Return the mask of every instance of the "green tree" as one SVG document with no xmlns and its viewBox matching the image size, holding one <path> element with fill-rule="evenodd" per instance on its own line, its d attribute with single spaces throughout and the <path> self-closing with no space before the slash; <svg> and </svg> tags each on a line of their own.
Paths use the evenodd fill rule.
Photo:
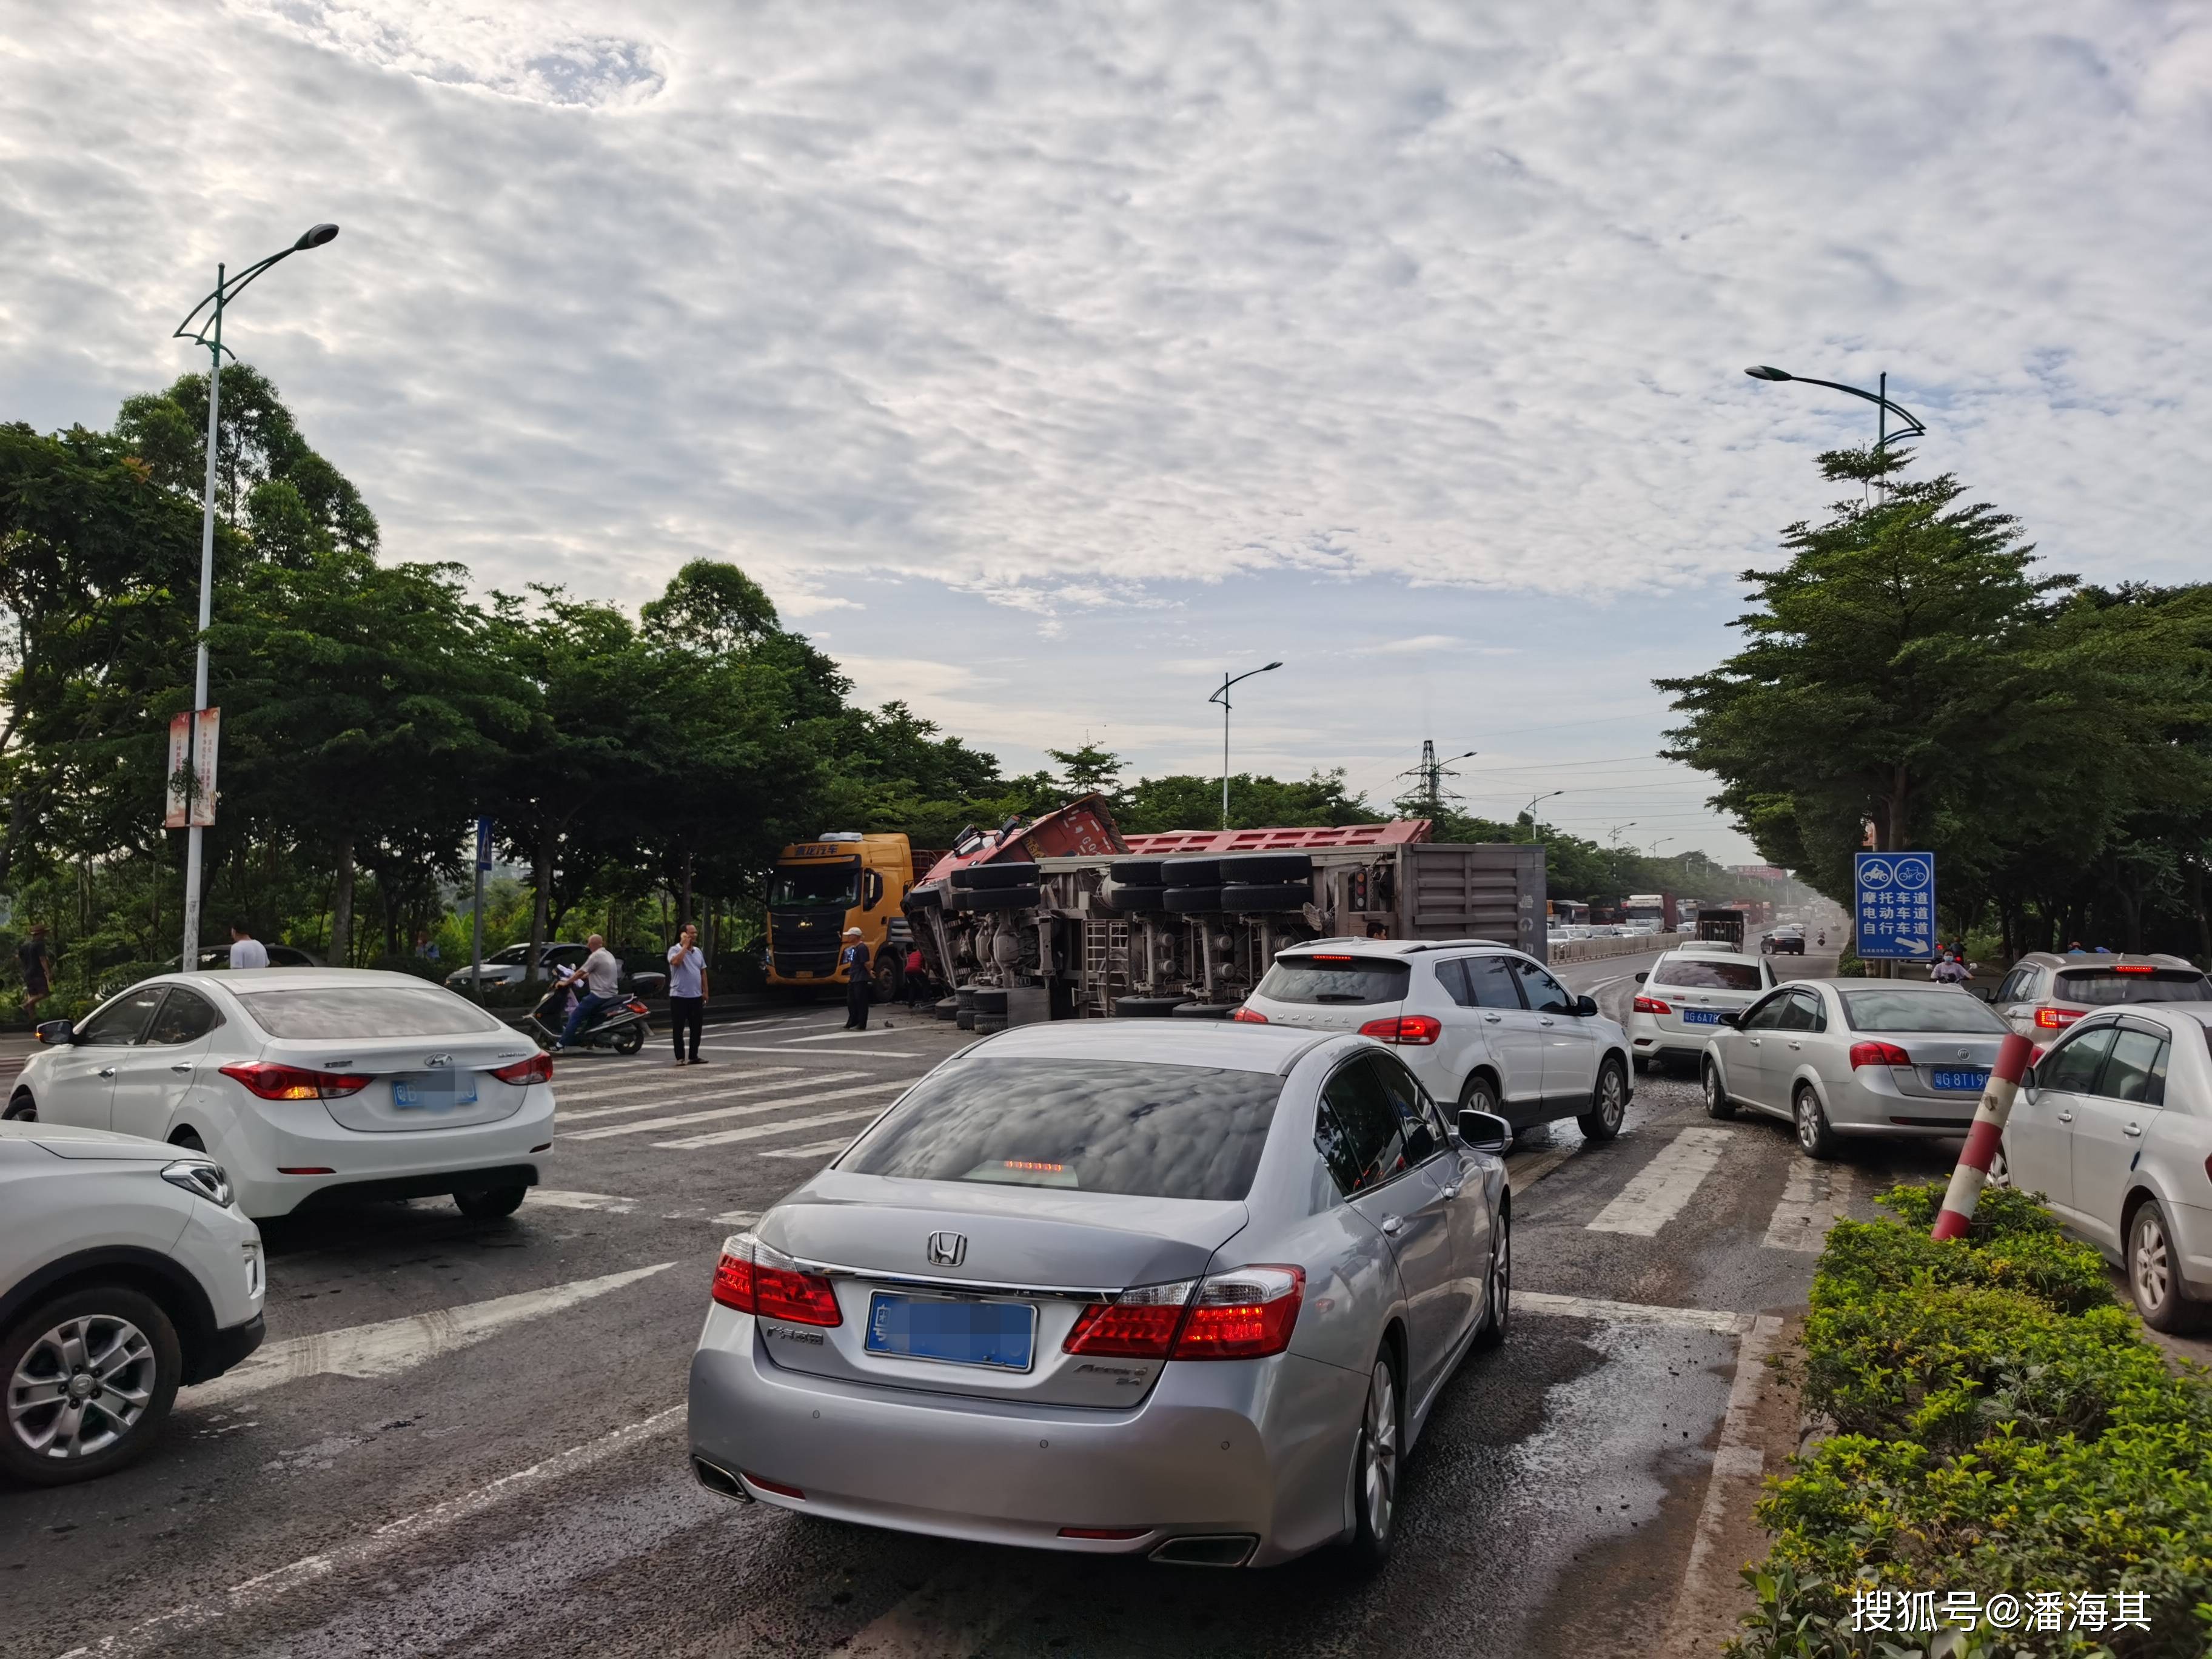
<svg viewBox="0 0 2212 1659">
<path fill-rule="evenodd" d="M 1286 781 L 1264 775 L 1233 775 L 1230 780 L 1230 824 L 1231 828 L 1334 826 L 1376 822 L 1383 817 L 1360 795 L 1347 791 L 1344 769 L 1316 770 L 1305 780 Z M 1221 781 L 1185 775 L 1172 775 L 1156 779 L 1144 778 L 1126 792 L 1117 817 L 1127 833 L 1146 833 L 1216 827 L 1221 818 Z"/>
</svg>

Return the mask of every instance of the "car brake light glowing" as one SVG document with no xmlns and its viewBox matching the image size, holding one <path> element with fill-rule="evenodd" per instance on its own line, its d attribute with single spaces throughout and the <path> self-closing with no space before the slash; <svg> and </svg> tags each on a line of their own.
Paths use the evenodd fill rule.
<svg viewBox="0 0 2212 1659">
<path fill-rule="evenodd" d="M 1849 1051 L 1849 1060 L 1853 1070 L 1866 1066 L 1911 1066 L 1913 1062 L 1905 1049 L 1893 1043 L 1876 1041 L 1864 1041 L 1853 1044 Z"/>
<path fill-rule="evenodd" d="M 1354 959 L 1348 954 L 1332 954 L 1315 953 L 1304 959 L 1309 961 L 1320 962 L 1348 963 Z"/>
<path fill-rule="evenodd" d="M 1279 1353 L 1287 1347 L 1302 1304 L 1304 1273 L 1298 1267 L 1261 1265 L 1207 1276 L 1201 1285 L 1175 1345 L 1172 1357 L 1177 1359 L 1218 1359 L 1255 1358 Z"/>
<path fill-rule="evenodd" d="M 837 1327 L 843 1322 L 833 1286 L 826 1278 L 800 1271 L 794 1261 L 746 1233 L 726 1240 L 716 1267 L 711 1293 L 714 1303 L 762 1317 L 821 1327 Z"/>
<path fill-rule="evenodd" d="M 2111 971 L 2124 974 L 2145 975 L 2152 974 L 2156 971 L 2154 966 L 2144 964 L 2115 964 Z"/>
<path fill-rule="evenodd" d="M 1671 1005 L 1663 1000 L 1645 996 L 1638 995 L 1632 1000 L 1632 1012 L 1656 1015 L 1672 1012 Z"/>
<path fill-rule="evenodd" d="M 1122 1291 L 1112 1302 L 1091 1303 L 1083 1309 L 1062 1346 L 1065 1352 L 1113 1357 L 1163 1359 L 1170 1356 L 1173 1338 L 1196 1281 L 1185 1280 Z"/>
<path fill-rule="evenodd" d="M 2063 1029 L 2081 1017 L 2078 1012 L 2048 1005 L 2037 1007 L 2033 1022 L 2039 1028 L 2049 1030 Z"/>
<path fill-rule="evenodd" d="M 223 1066 L 220 1073 L 239 1082 L 258 1097 L 269 1100 L 299 1100 L 341 1098 L 358 1092 L 374 1079 L 365 1075 L 321 1072 L 263 1061 Z"/>
<path fill-rule="evenodd" d="M 1247 1006 L 1240 1006 L 1230 1017 L 1233 1023 L 1269 1024 L 1267 1016 Z"/>
<path fill-rule="evenodd" d="M 1419 1046 L 1432 1044 L 1440 1038 L 1442 1029 L 1440 1021 L 1431 1016 L 1414 1015 L 1395 1017 L 1367 1022 L 1359 1028 L 1359 1034 L 1389 1044 Z"/>
<path fill-rule="evenodd" d="M 540 1052 L 523 1060 L 493 1069 L 491 1075 L 505 1082 L 526 1086 L 532 1082 L 550 1082 L 553 1075 L 553 1061 L 550 1054 Z"/>
</svg>

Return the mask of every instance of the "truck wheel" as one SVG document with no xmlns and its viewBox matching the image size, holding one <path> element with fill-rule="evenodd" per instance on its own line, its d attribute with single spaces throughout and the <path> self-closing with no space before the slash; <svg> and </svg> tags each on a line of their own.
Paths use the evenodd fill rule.
<svg viewBox="0 0 2212 1659">
<path fill-rule="evenodd" d="M 934 1006 L 933 1012 L 935 1018 L 940 1021 L 951 1021 L 955 1019 L 959 1011 L 957 999 L 949 997 L 939 1000 Z"/>
<path fill-rule="evenodd" d="M 1157 913 L 1162 907 L 1162 889 L 1157 886 L 1115 883 L 1102 888 L 1097 896 L 1103 908 L 1114 915 Z"/>
<path fill-rule="evenodd" d="M 1226 1020 L 1236 1012 L 1238 1004 L 1207 1004 L 1194 1001 L 1187 1001 L 1170 1010 L 1170 1016 L 1176 1018 L 1220 1020 Z"/>
<path fill-rule="evenodd" d="M 1221 882 L 1220 859 L 1213 857 L 1180 856 L 1165 860 L 1162 885 L 1171 889 L 1218 886 Z"/>
<path fill-rule="evenodd" d="M 1301 909 L 1314 899 L 1310 881 L 1274 883 L 1243 883 L 1225 884 L 1220 889 L 1219 909 L 1231 914 L 1255 914 Z"/>
<path fill-rule="evenodd" d="M 969 1005 L 978 1015 L 992 1014 L 1004 1015 L 1007 1011 L 1008 993 L 1004 988 L 995 987 L 973 987 L 973 1000 Z"/>
<path fill-rule="evenodd" d="M 978 1014 L 975 1016 L 971 1029 L 979 1035 L 987 1035 L 1002 1031 L 1007 1028 L 1007 1019 L 1004 1012 L 992 1014 Z"/>
<path fill-rule="evenodd" d="M 1311 854 L 1297 852 L 1240 854 L 1219 859 L 1220 879 L 1225 884 L 1268 884 L 1307 883 L 1313 873 Z"/>
<path fill-rule="evenodd" d="M 902 901 L 902 908 L 911 911 L 941 908 L 943 898 L 942 890 L 935 886 L 910 888 Z"/>
<path fill-rule="evenodd" d="M 957 1029 L 964 1030 L 972 1030 L 975 1029 L 976 1012 L 972 1009 L 961 1009 L 955 1013 L 955 1023 Z"/>
<path fill-rule="evenodd" d="M 1188 997 L 1133 995 L 1116 999 L 1113 1006 L 1115 1018 L 1166 1018 L 1176 1007 L 1190 1000 Z"/>
<path fill-rule="evenodd" d="M 1041 890 L 1034 884 L 956 891 L 952 898 L 958 909 L 976 913 L 1007 911 L 1036 908 L 1041 901 Z"/>
<path fill-rule="evenodd" d="M 1177 886 L 1163 890 L 1163 901 L 1168 912 L 1182 914 L 1201 913 L 1219 910 L 1223 889 L 1218 886 Z"/>
<path fill-rule="evenodd" d="M 949 884 L 955 889 L 971 892 L 1036 884 L 1039 879 L 1039 868 L 1034 861 L 1005 861 L 967 866 L 951 871 Z"/>
<path fill-rule="evenodd" d="M 1109 865 L 1108 874 L 1109 879 L 1123 887 L 1142 887 L 1157 889 L 1164 884 L 1164 868 L 1166 861 L 1163 857 L 1118 860 Z"/>
</svg>

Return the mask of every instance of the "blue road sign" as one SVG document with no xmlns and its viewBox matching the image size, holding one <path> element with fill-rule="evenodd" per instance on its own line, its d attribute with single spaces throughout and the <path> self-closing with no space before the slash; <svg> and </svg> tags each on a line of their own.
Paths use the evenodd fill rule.
<svg viewBox="0 0 2212 1659">
<path fill-rule="evenodd" d="M 479 817 L 476 822 L 476 844 L 475 864 L 477 870 L 489 871 L 493 866 L 494 820 L 488 817 Z"/>
<path fill-rule="evenodd" d="M 1921 852 L 1869 853 L 1855 854 L 1855 906 L 1857 954 L 1863 959 L 1932 959 L 1936 945 L 1935 860 L 1933 854 Z"/>
</svg>

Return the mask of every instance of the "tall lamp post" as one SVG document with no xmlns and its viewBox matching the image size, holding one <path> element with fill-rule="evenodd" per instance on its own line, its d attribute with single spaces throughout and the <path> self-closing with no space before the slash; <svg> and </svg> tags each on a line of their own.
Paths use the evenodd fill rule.
<svg viewBox="0 0 2212 1659">
<path fill-rule="evenodd" d="M 1232 678 L 1225 671 L 1222 686 L 1209 696 L 1208 702 L 1220 703 L 1224 712 L 1224 757 L 1222 782 L 1222 829 L 1225 830 L 1230 827 L 1230 716 L 1231 704 L 1228 694 L 1232 686 L 1247 678 L 1277 669 L 1283 665 L 1280 661 L 1273 661 L 1261 667 Z"/>
<path fill-rule="evenodd" d="M 1524 809 L 1524 813 L 1530 817 L 1533 835 L 1536 827 L 1534 808 L 1541 800 L 1568 793 L 1563 788 L 1540 793 L 1533 798 Z"/>
<path fill-rule="evenodd" d="M 220 374 L 223 353 L 222 330 L 224 308 L 258 276 L 294 252 L 322 246 L 338 235 L 336 223 L 318 223 L 305 232 L 290 246 L 263 259 L 232 278 L 220 262 L 216 288 L 194 307 L 172 335 L 210 349 L 210 365 L 195 679 L 187 763 L 197 766 L 198 724 L 209 696 L 209 652 L 205 636 L 210 625 L 214 549 L 215 501 L 218 464 Z M 187 857 L 180 969 L 187 973 L 197 969 L 201 915 L 203 830 L 187 793 Z"/>
<path fill-rule="evenodd" d="M 1629 828 L 1637 827 L 1637 821 L 1628 821 L 1627 823 L 1613 826 L 1608 834 L 1608 844 L 1617 848 L 1622 831 Z"/>
<path fill-rule="evenodd" d="M 1887 398 L 1887 372 L 1881 374 L 1876 393 L 1841 383 L 1802 376 L 1765 364 L 1747 368 L 1744 371 L 1750 377 L 1771 382 L 1796 381 L 1836 390 L 1877 404 L 1878 413 L 1878 434 L 1875 449 L 1879 453 L 1891 441 L 1923 436 L 1926 428 L 1917 417 Z M 1887 430 L 1887 418 L 1893 412 L 1903 423 L 1894 434 Z"/>
</svg>

